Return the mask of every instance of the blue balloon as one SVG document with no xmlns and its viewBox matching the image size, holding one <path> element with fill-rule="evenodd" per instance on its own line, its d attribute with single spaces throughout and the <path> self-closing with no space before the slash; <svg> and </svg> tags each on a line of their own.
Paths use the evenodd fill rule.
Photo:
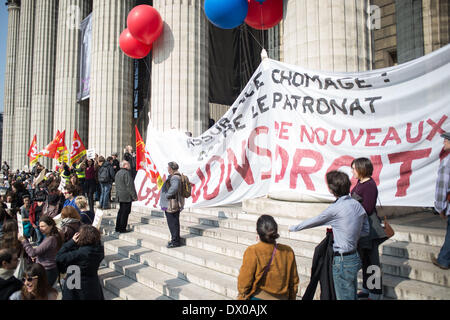
<svg viewBox="0 0 450 320">
<path fill-rule="evenodd" d="M 204 6 L 204 10 L 207 17 L 210 22 L 216 26 L 223 29 L 232 29 L 242 24 L 247 16 L 248 8 L 248 0 L 205 0 Z"/>
</svg>

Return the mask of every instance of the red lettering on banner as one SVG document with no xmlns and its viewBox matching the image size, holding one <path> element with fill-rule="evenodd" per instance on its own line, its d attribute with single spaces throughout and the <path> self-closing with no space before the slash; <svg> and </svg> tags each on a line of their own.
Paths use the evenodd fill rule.
<svg viewBox="0 0 450 320">
<path fill-rule="evenodd" d="M 200 179 L 201 180 L 200 187 L 196 188 L 196 184 L 192 184 L 192 190 L 191 194 L 193 199 L 192 203 L 196 203 L 200 196 L 201 191 L 203 187 L 205 184 L 206 180 L 204 175 L 200 168 L 198 168 L 196 172 L 197 175 Z"/>
<path fill-rule="evenodd" d="M 387 134 L 381 145 L 381 146 L 385 146 L 387 142 L 391 140 L 395 140 L 397 144 L 400 144 L 401 142 L 401 140 L 395 128 L 390 126 Z"/>
<path fill-rule="evenodd" d="M 430 119 L 427 120 L 427 123 L 433 128 L 429 135 L 428 135 L 426 139 L 430 141 L 431 141 L 437 132 L 438 132 L 441 134 L 443 134 L 445 132 L 441 127 L 448 117 L 445 114 L 439 121 L 437 124 L 433 121 Z"/>
<path fill-rule="evenodd" d="M 220 157 L 216 155 L 211 157 L 211 158 L 208 162 L 205 167 L 205 170 L 207 175 L 207 179 L 206 183 L 203 187 L 203 198 L 206 200 L 211 200 L 215 198 L 219 193 L 220 187 L 223 180 L 225 169 L 224 160 Z M 216 161 L 220 163 L 220 165 L 221 173 L 219 182 L 217 186 L 211 194 L 208 194 L 208 186 L 211 176 L 211 164 Z"/>
<path fill-rule="evenodd" d="M 302 125 L 301 128 L 300 137 L 300 141 L 303 142 L 303 137 L 305 134 L 310 143 L 314 143 L 315 137 L 315 133 L 313 129 L 311 127 L 311 135 L 308 134 L 307 129 L 305 125 Z"/>
<path fill-rule="evenodd" d="M 373 167 L 373 170 L 372 177 L 378 187 L 379 183 L 380 185 L 380 174 L 383 167 L 382 159 L 380 155 L 375 155 L 370 157 Z"/>
<path fill-rule="evenodd" d="M 315 191 L 315 188 L 309 175 L 314 173 L 320 170 L 323 165 L 324 161 L 322 156 L 319 152 L 311 150 L 301 149 L 296 149 L 296 151 L 293 160 L 293 164 L 291 169 L 290 178 L 290 188 L 295 189 L 297 185 L 297 178 L 300 173 L 303 179 L 308 190 Z M 311 167 L 301 166 L 299 164 L 303 158 L 310 158 L 316 161 L 315 165 Z"/>
<path fill-rule="evenodd" d="M 364 133 L 365 132 L 361 129 L 360 129 L 358 137 L 355 139 L 353 132 L 351 129 L 348 129 L 348 130 L 350 137 L 352 145 L 353 146 L 358 143 L 358 142 L 362 137 Z"/>
<path fill-rule="evenodd" d="M 231 163 L 233 163 L 234 169 L 238 172 L 248 185 L 254 184 L 254 180 L 252 172 L 249 161 L 246 154 L 246 149 L 247 141 L 244 140 L 242 143 L 242 153 L 241 157 L 243 165 L 241 167 L 238 163 L 235 154 L 232 149 L 228 148 L 227 150 L 228 156 L 228 171 L 226 181 L 226 186 L 228 191 L 231 192 L 233 189 L 231 182 L 230 176 L 232 167 Z"/>
<path fill-rule="evenodd" d="M 339 157 L 333 161 L 333 162 L 328 169 L 326 173 L 328 173 L 334 170 L 338 170 L 343 167 L 351 167 L 352 162 L 355 158 L 351 156 L 345 155 Z M 350 177 L 351 183 L 351 188 L 352 188 L 356 185 L 357 181 L 357 179 L 352 177 Z M 326 180 L 326 174 L 325 177 L 325 184 L 327 183 Z"/>
<path fill-rule="evenodd" d="M 423 125 L 424 121 L 421 121 L 419 124 L 418 129 L 418 133 L 416 137 L 415 138 L 411 138 L 411 131 L 412 123 L 407 123 L 406 139 L 408 143 L 414 143 L 418 142 L 422 138 L 423 130 Z"/>
<path fill-rule="evenodd" d="M 282 161 L 281 162 L 282 166 L 280 174 L 277 174 L 275 177 L 275 183 L 277 183 L 284 178 L 284 177 L 287 167 L 289 160 L 289 155 L 287 151 L 278 145 L 276 147 L 275 159 L 277 160 L 280 157 Z"/>
<path fill-rule="evenodd" d="M 379 143 L 373 142 L 375 143 L 371 143 L 370 141 L 376 138 L 376 137 L 371 134 L 377 133 L 383 131 L 379 128 L 374 128 L 376 129 L 366 129 L 367 134 L 365 146 L 379 146 Z"/>
<path fill-rule="evenodd" d="M 142 201 L 147 200 L 144 205 L 149 205 L 149 204 L 153 199 L 154 201 L 153 207 L 157 209 L 159 202 L 161 190 L 158 190 L 157 184 L 152 187 L 154 188 L 145 187 L 147 180 L 149 179 L 147 175 L 145 175 L 141 183 L 137 196 L 139 201 Z M 163 179 L 166 179 L 166 176 L 164 174 Z M 145 188 L 145 195 L 144 192 L 144 186 Z"/>
<path fill-rule="evenodd" d="M 410 177 L 412 174 L 412 161 L 429 157 L 432 148 L 425 149 L 412 151 L 401 152 L 388 155 L 390 163 L 401 163 L 400 170 L 400 177 L 397 183 L 397 191 L 395 195 L 397 197 L 401 197 L 406 196 L 408 187 L 410 186 Z"/>
<path fill-rule="evenodd" d="M 346 132 L 347 131 L 343 130 L 342 131 L 341 139 L 339 141 L 335 141 L 334 137 L 335 137 L 337 130 L 332 130 L 331 134 L 330 139 L 331 144 L 337 146 L 341 144 L 345 140 L 346 134 Z"/>
<path fill-rule="evenodd" d="M 288 129 L 284 127 L 287 126 L 292 126 L 292 123 L 284 122 L 281 123 L 281 128 L 279 134 L 279 139 L 289 140 L 289 136 L 286 136 L 282 134 L 284 133 L 288 133 Z"/>
<path fill-rule="evenodd" d="M 249 150 L 259 155 L 268 157 L 272 164 L 272 155 L 270 150 L 256 146 L 255 141 L 256 136 L 263 133 L 268 134 L 269 130 L 269 128 L 265 126 L 261 126 L 256 128 L 255 128 L 251 133 L 248 140 L 248 146 Z M 271 168 L 270 170 L 266 172 L 262 172 L 261 177 L 262 180 L 270 179 L 271 177 Z M 275 123 L 277 127 L 277 123 L 275 122 Z"/>
<path fill-rule="evenodd" d="M 318 144 L 323 146 L 327 144 L 328 136 L 328 131 L 322 128 L 317 128 L 315 131 L 315 136 L 316 134 Z M 323 140 L 320 139 L 318 132 L 320 132 L 321 130 L 324 134 L 323 135 Z"/>
</svg>

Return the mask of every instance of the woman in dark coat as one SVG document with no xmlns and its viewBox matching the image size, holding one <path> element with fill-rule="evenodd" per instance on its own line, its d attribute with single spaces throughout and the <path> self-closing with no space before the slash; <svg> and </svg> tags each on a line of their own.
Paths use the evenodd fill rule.
<svg viewBox="0 0 450 320">
<path fill-rule="evenodd" d="M 351 165 L 354 176 L 359 181 L 351 191 L 352 197 L 359 201 L 364 208 L 369 218 L 370 231 L 369 236 L 361 237 L 358 243 L 358 251 L 362 262 L 363 280 L 363 286 L 362 291 L 358 293 L 358 298 L 368 298 L 372 300 L 378 300 L 382 298 L 382 290 L 381 267 L 379 253 L 379 245 L 387 239 L 387 237 L 381 224 L 381 221 L 377 214 L 376 205 L 378 194 L 377 186 L 372 177 L 373 171 L 373 165 L 368 158 L 356 158 Z M 368 280 L 371 275 L 368 271 L 368 266 L 378 266 L 380 278 L 377 282 L 378 288 L 368 288 Z"/>
<path fill-rule="evenodd" d="M 60 273 L 67 273 L 62 290 L 62 300 L 104 300 L 102 288 L 98 275 L 98 271 L 100 264 L 104 257 L 104 248 L 101 242 L 101 236 L 98 230 L 94 227 L 90 225 L 83 225 L 78 233 L 75 234 L 72 239 L 65 243 L 56 256 L 56 260 Z M 69 266 L 78 266 L 81 278 L 79 287 L 70 287 L 76 285 L 76 281 L 71 278 L 76 275 L 77 270 L 71 273 L 68 269 Z"/>
</svg>

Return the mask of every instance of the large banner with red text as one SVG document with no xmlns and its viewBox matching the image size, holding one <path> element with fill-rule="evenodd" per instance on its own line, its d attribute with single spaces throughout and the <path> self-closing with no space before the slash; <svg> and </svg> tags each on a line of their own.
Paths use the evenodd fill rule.
<svg viewBox="0 0 450 320">
<path fill-rule="evenodd" d="M 146 147 L 163 179 L 167 177 L 167 162 L 174 161 L 180 165 L 180 172 L 188 176 L 193 186 L 191 198 L 186 199 L 186 207 L 200 207 L 224 205 L 266 195 L 272 192 L 304 195 L 329 201 L 334 199 L 326 186 L 325 175 L 332 170 L 340 170 L 349 174 L 354 185 L 350 165 L 354 158 L 368 157 L 374 165 L 373 177 L 379 188 L 379 202 L 383 205 L 414 206 L 433 206 L 437 170 L 442 157 L 443 138 L 439 135 L 450 129 L 450 44 L 443 48 L 421 58 L 394 67 L 357 73 L 342 73 L 315 71 L 265 58 L 243 91 L 226 113 L 215 125 L 197 137 L 188 137 L 184 132 L 173 130 L 162 132 L 155 130 L 150 120 L 146 140 Z M 160 189 L 140 170 L 135 181 L 140 205 L 159 208 Z"/>
</svg>

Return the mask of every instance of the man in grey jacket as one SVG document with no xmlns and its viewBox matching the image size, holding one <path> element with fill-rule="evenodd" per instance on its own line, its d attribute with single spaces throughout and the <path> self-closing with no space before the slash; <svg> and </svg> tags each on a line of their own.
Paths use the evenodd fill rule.
<svg viewBox="0 0 450 320">
<path fill-rule="evenodd" d="M 169 248 L 180 247 L 180 230 L 179 215 L 184 206 L 184 198 L 181 193 L 181 176 L 178 171 L 179 167 L 176 162 L 168 162 L 168 168 L 169 176 L 162 186 L 160 198 L 160 204 L 161 208 L 165 213 L 171 236 L 171 240 L 167 246 Z"/>
<path fill-rule="evenodd" d="M 126 161 L 122 161 L 121 169 L 117 173 L 115 177 L 116 189 L 116 195 L 117 199 L 120 204 L 120 208 L 117 215 L 115 231 L 121 233 L 130 232 L 126 229 L 128 221 L 128 217 L 131 211 L 132 201 L 137 201 L 137 195 L 134 184 L 134 180 L 131 175 L 130 170 L 130 164 Z"/>
</svg>

